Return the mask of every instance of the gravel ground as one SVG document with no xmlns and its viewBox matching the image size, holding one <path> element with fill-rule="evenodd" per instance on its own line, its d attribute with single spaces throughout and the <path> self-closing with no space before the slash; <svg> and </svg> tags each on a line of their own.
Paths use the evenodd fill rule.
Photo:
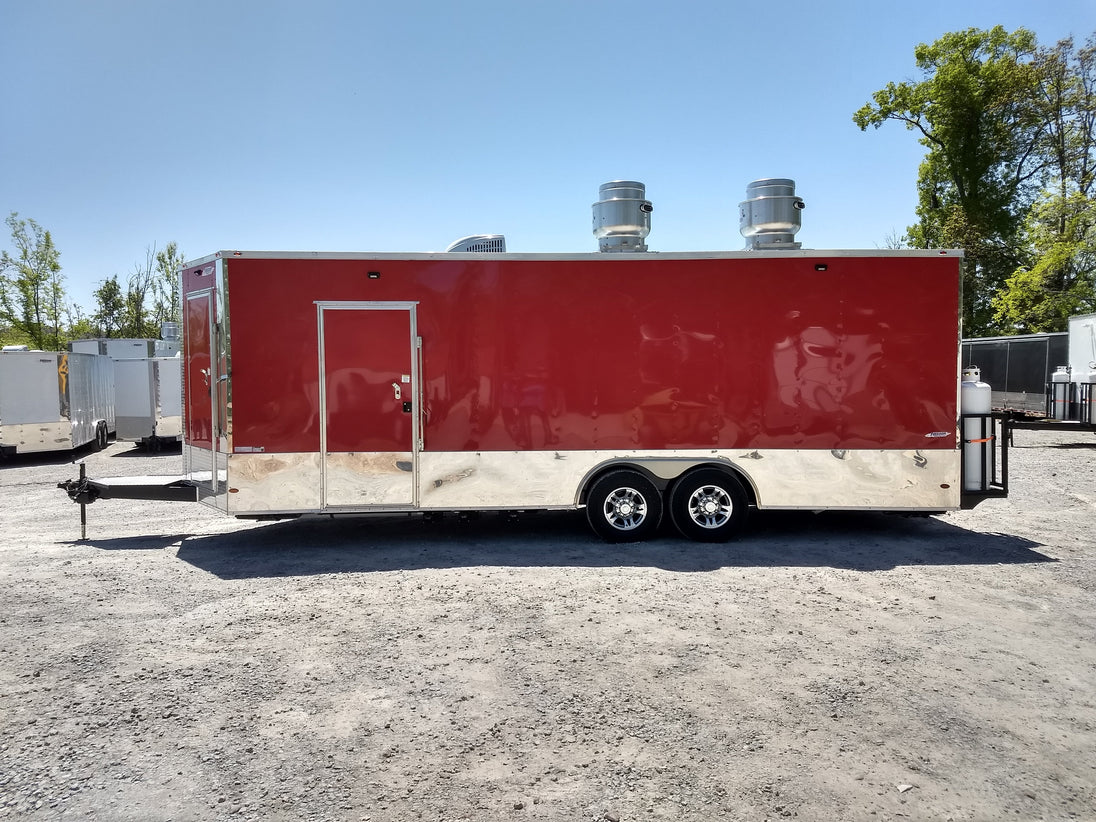
<svg viewBox="0 0 1096 822">
<path fill-rule="evenodd" d="M 926 520 L 872 515 L 757 514 L 746 538 L 716 547 L 664 537 L 639 546 L 602 544 L 589 534 L 581 513 L 427 521 L 397 517 L 246 524 L 194 504 L 99 502 L 89 508 L 88 540 L 79 541 L 78 510 L 54 484 L 77 474 L 69 460 L 14 459 L 0 468 L 0 583 L 0 819 L 253 820 L 976 820 L 1096 819 L 1096 436 L 1020 431 L 1012 455 L 1012 497 Z M 180 472 L 179 453 L 151 455 L 119 443 L 86 458 L 90 477 Z"/>
</svg>

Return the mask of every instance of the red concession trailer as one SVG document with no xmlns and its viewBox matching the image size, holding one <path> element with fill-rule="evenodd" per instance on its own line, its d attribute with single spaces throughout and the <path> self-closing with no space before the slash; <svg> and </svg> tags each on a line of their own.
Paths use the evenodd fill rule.
<svg viewBox="0 0 1096 822">
<path fill-rule="evenodd" d="M 749 508 L 942 512 L 1005 493 L 992 457 L 997 438 L 991 414 L 963 422 L 960 416 L 960 251 L 811 251 L 795 249 L 742 252 L 541 254 L 481 253 L 404 254 L 220 252 L 188 264 L 182 271 L 185 476 L 171 487 L 236 517 L 584 508 L 594 531 L 609 541 L 646 539 L 667 518 L 683 536 L 699 540 L 725 540 L 741 528 Z M 965 480 L 963 430 L 975 423 L 966 446 L 978 477 Z"/>
</svg>

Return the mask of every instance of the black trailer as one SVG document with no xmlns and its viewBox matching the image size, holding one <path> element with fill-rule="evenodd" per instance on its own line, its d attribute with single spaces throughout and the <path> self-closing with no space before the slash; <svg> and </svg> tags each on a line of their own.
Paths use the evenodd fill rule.
<svg viewBox="0 0 1096 822">
<path fill-rule="evenodd" d="M 972 338 L 962 342 L 962 367 L 977 366 L 981 372 L 981 379 L 992 387 L 992 404 L 995 409 L 1021 412 L 1025 414 L 1044 415 L 1047 404 L 1047 384 L 1055 367 L 1068 363 L 1069 345 L 1067 332 L 1055 332 L 1005 337 Z"/>
</svg>

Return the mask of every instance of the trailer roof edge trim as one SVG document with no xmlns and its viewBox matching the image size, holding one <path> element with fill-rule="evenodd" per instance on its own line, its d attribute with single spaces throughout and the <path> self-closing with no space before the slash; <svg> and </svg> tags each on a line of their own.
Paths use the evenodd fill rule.
<svg viewBox="0 0 1096 822">
<path fill-rule="evenodd" d="M 603 260 L 609 262 L 637 262 L 647 260 L 677 260 L 720 259 L 735 260 L 781 258 L 790 259 L 857 257 L 895 258 L 964 257 L 962 249 L 800 249 L 775 251 L 746 251 L 647 252 L 607 254 L 598 252 L 564 253 L 510 253 L 396 252 L 329 252 L 225 250 L 185 263 L 184 267 L 193 267 L 221 259 L 282 259 L 373 260 L 422 260 L 438 261 L 469 260 L 492 261 L 513 260 L 568 261 Z"/>
</svg>

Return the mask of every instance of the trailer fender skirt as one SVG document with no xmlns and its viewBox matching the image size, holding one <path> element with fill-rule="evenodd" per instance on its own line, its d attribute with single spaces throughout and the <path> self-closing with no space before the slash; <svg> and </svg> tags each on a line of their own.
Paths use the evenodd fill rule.
<svg viewBox="0 0 1096 822">
<path fill-rule="evenodd" d="M 193 502 L 197 501 L 197 485 L 183 477 L 121 477 L 119 478 L 98 479 L 81 478 L 58 483 L 58 487 L 66 491 L 72 501 L 84 505 L 100 499 L 128 499 L 139 500 Z"/>
</svg>

